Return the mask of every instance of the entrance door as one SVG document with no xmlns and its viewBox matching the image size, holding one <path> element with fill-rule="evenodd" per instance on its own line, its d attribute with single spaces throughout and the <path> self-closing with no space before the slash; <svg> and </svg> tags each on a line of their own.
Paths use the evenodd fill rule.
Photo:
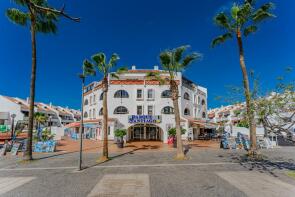
<svg viewBox="0 0 295 197">
<path fill-rule="evenodd" d="M 129 140 L 136 140 L 134 141 L 141 140 L 148 140 L 161 141 L 162 139 L 162 132 L 161 128 L 155 125 L 151 124 L 138 124 L 129 128 Z"/>
</svg>

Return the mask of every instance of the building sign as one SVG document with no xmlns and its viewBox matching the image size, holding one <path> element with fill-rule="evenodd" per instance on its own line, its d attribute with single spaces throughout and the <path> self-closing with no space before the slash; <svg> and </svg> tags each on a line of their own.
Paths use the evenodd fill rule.
<svg viewBox="0 0 295 197">
<path fill-rule="evenodd" d="M 148 115 L 130 115 L 132 116 L 128 116 L 128 122 L 131 123 L 161 123 L 161 117 L 160 115 L 156 116 Z"/>
</svg>

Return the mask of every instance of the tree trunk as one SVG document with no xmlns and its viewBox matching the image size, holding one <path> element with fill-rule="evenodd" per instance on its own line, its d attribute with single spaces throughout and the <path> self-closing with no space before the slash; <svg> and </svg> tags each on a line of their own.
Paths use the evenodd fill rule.
<svg viewBox="0 0 295 197">
<path fill-rule="evenodd" d="M 78 169 L 81 170 L 82 170 L 82 156 L 83 146 L 83 142 L 84 126 L 84 87 L 85 79 L 83 75 L 82 82 L 82 94 L 81 98 L 82 96 L 81 112 L 80 130 L 80 143 L 79 158 Z"/>
<path fill-rule="evenodd" d="M 108 83 L 108 78 L 106 75 L 103 80 L 103 133 L 104 137 L 103 144 L 103 154 L 101 158 L 101 162 L 102 161 L 108 160 L 108 114 L 107 101 Z"/>
<path fill-rule="evenodd" d="M 255 120 L 252 103 L 251 99 L 250 88 L 249 84 L 248 75 L 245 63 L 244 57 L 244 53 L 242 40 L 241 33 L 239 30 L 237 33 L 237 39 L 238 43 L 240 60 L 240 64 L 243 76 L 244 94 L 245 94 L 246 102 L 246 109 L 248 118 L 250 133 L 251 148 L 251 153 L 256 153 L 257 148 L 256 141 L 256 125 Z"/>
<path fill-rule="evenodd" d="M 177 152 L 176 159 L 182 160 L 186 158 L 185 157 L 183 150 L 183 147 L 181 135 L 180 118 L 179 106 L 178 99 L 179 95 L 178 86 L 175 80 L 171 80 L 170 83 L 170 89 L 172 94 L 172 98 L 174 110 L 175 120 L 176 135 L 177 145 Z"/>
<path fill-rule="evenodd" d="M 33 159 L 32 154 L 32 139 L 33 135 L 34 117 L 34 111 L 35 91 L 36 71 L 36 36 L 35 25 L 36 23 L 34 14 L 31 14 L 31 33 L 32 53 L 32 62 L 31 79 L 30 86 L 29 113 L 28 135 L 27 141 L 27 145 L 24 157 L 25 160 L 31 160 Z"/>
</svg>

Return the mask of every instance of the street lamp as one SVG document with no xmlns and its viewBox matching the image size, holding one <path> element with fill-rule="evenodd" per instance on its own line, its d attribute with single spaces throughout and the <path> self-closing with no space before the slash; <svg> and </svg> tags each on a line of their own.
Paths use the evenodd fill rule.
<svg viewBox="0 0 295 197">
<path fill-rule="evenodd" d="M 13 139 L 14 133 L 14 120 L 16 116 L 16 114 L 12 114 L 11 116 L 12 120 L 11 131 L 11 141 Z"/>
</svg>

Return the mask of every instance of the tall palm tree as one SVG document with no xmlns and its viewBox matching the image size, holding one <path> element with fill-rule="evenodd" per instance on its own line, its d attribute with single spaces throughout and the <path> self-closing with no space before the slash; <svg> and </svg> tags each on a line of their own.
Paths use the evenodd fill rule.
<svg viewBox="0 0 295 197">
<path fill-rule="evenodd" d="M 29 24 L 31 33 L 32 57 L 32 62 L 31 79 L 30 86 L 29 121 L 28 132 L 27 149 L 25 153 L 24 160 L 32 160 L 32 141 L 34 118 L 34 111 L 35 91 L 36 73 L 37 65 L 36 42 L 36 32 L 47 33 L 56 33 L 57 29 L 56 23 L 58 20 L 58 16 L 63 16 L 70 19 L 75 21 L 79 21 L 79 18 L 73 18 L 64 13 L 64 7 L 60 10 L 53 9 L 48 5 L 46 0 L 13 0 L 17 5 L 22 6 L 24 11 L 14 8 L 9 8 L 6 12 L 7 17 L 14 23 L 19 25 L 26 26 Z"/>
<path fill-rule="evenodd" d="M 225 32 L 224 34 L 217 37 L 211 42 L 213 47 L 217 45 L 225 42 L 226 40 L 231 39 L 235 36 L 237 40 L 239 51 L 240 66 L 242 71 L 243 79 L 244 92 L 246 101 L 246 108 L 250 131 L 251 150 L 250 151 L 251 154 L 256 154 L 257 147 L 256 144 L 256 127 L 254 111 L 252 104 L 248 75 L 245 62 L 244 53 L 243 43 L 242 38 L 243 34 L 246 37 L 252 33 L 257 32 L 259 23 L 269 18 L 276 17 L 270 12 L 274 7 L 274 3 L 266 3 L 261 6 L 256 8 L 255 0 L 246 0 L 241 4 L 234 3 L 229 14 L 224 12 L 219 13 L 214 17 L 214 21 L 217 26 L 222 28 Z"/>
<path fill-rule="evenodd" d="M 160 56 L 160 60 L 163 68 L 165 70 L 169 73 L 169 77 L 168 82 L 169 80 L 171 94 L 171 98 L 173 102 L 175 118 L 176 129 L 177 147 L 177 152 L 176 159 L 180 160 L 185 159 L 185 155 L 184 155 L 181 137 L 180 116 L 178 98 L 180 97 L 179 93 L 178 84 L 176 80 L 177 75 L 179 72 L 183 72 L 193 61 L 198 60 L 201 56 L 201 54 L 193 52 L 193 53 L 184 56 L 184 52 L 186 51 L 189 46 L 180 46 L 178 48 L 161 52 Z"/>
<path fill-rule="evenodd" d="M 84 60 L 82 68 L 82 74 L 79 75 L 80 80 L 81 78 L 82 86 L 82 91 L 81 96 L 82 94 L 81 105 L 81 114 L 80 131 L 80 143 L 79 160 L 78 169 L 81 170 L 82 170 L 82 157 L 83 141 L 84 125 L 84 97 L 85 81 L 86 77 L 90 76 L 94 76 L 96 73 L 94 66 L 87 60 Z"/>
<path fill-rule="evenodd" d="M 112 55 L 108 62 L 104 53 L 100 53 L 93 55 L 91 58 L 93 62 L 92 66 L 97 68 L 100 73 L 101 73 L 103 77 L 102 81 L 103 101 L 103 149 L 103 153 L 100 159 L 101 161 L 105 161 L 108 160 L 108 109 L 107 100 L 108 86 L 109 86 L 108 82 L 109 74 L 111 74 L 111 72 L 112 68 L 116 65 L 118 60 L 120 59 L 118 55 L 116 53 L 112 54 Z"/>
</svg>

